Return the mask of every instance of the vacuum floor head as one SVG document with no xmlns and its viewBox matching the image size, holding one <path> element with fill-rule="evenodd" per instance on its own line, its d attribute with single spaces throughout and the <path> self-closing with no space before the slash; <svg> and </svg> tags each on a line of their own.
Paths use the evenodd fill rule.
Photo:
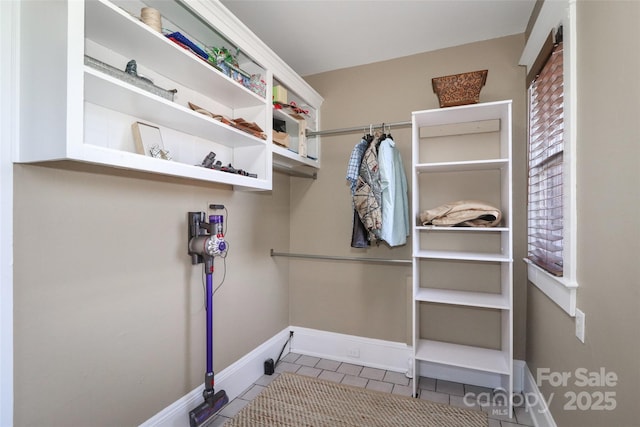
<svg viewBox="0 0 640 427">
<path fill-rule="evenodd" d="M 214 394 L 212 398 L 206 400 L 189 413 L 190 427 L 202 427 L 225 405 L 230 401 L 224 390 L 220 390 Z"/>
</svg>

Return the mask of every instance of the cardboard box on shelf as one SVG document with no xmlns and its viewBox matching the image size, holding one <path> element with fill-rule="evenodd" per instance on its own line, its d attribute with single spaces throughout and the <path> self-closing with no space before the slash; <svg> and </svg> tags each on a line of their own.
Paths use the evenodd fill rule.
<svg viewBox="0 0 640 427">
<path fill-rule="evenodd" d="M 290 144 L 290 137 L 287 133 L 275 131 L 274 129 L 272 139 L 275 144 L 288 148 L 289 148 Z"/>
<path fill-rule="evenodd" d="M 288 102 L 288 98 L 287 89 L 282 86 L 278 85 L 273 87 L 273 100 L 274 102 L 278 102 L 283 104 L 287 104 Z"/>
</svg>

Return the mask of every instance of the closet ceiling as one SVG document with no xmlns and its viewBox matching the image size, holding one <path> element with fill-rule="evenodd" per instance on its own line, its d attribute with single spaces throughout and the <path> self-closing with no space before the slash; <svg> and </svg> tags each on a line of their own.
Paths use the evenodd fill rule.
<svg viewBox="0 0 640 427">
<path fill-rule="evenodd" d="M 300 75 L 307 75 L 380 61 L 524 32 L 536 0 L 222 0 L 223 4 L 228 8 Z"/>
</svg>

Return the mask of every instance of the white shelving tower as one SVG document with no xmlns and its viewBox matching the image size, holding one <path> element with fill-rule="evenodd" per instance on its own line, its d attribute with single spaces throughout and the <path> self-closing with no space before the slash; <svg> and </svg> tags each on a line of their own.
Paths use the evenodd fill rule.
<svg viewBox="0 0 640 427">
<path fill-rule="evenodd" d="M 413 279 L 414 395 L 416 395 L 419 376 L 439 376 L 429 370 L 434 368 L 470 370 L 480 375 L 473 378 L 495 378 L 509 398 L 513 391 L 513 323 L 512 188 L 512 143 L 511 100 L 412 112 L 413 234 Z M 422 211 L 458 200 L 484 200 L 502 211 L 502 224 L 491 228 L 422 226 L 418 217 Z M 475 310 L 496 320 L 491 325 L 499 324 L 499 331 L 488 331 L 478 325 L 481 334 L 475 332 L 471 343 L 458 340 L 466 334 L 455 321 L 443 326 L 428 322 L 433 312 L 441 313 L 443 308 L 455 318 L 456 309 L 462 309 L 467 317 Z M 478 343 L 478 335 L 493 335 L 486 343 Z M 512 414 L 512 401 L 508 398 L 508 412 Z M 496 384 L 477 384 L 492 386 Z"/>
</svg>

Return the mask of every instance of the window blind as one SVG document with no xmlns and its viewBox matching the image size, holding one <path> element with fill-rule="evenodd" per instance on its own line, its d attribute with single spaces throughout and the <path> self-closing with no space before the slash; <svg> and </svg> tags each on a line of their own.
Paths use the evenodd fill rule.
<svg viewBox="0 0 640 427">
<path fill-rule="evenodd" d="M 554 275 L 563 276 L 563 181 L 564 122 L 563 99 L 563 46 L 561 42 L 555 45 L 547 61 L 529 88 L 529 141 L 528 166 L 528 259 Z"/>
</svg>

